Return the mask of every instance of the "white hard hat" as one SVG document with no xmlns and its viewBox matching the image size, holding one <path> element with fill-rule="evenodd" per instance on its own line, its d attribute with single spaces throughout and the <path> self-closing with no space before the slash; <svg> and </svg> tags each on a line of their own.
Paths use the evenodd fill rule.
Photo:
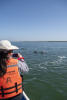
<svg viewBox="0 0 67 100">
<path fill-rule="evenodd" d="M 6 40 L 1 40 L 0 43 L 0 50 L 11 50 L 20 49 L 16 46 L 12 45 L 10 41 Z"/>
</svg>

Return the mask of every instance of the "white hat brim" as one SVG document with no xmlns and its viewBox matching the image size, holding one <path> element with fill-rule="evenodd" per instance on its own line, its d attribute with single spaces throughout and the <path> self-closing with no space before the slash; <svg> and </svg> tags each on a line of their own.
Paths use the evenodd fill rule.
<svg viewBox="0 0 67 100">
<path fill-rule="evenodd" d="M 9 47 L 5 49 L 11 50 L 15 50 L 20 49 L 16 46 L 12 45 Z"/>
<path fill-rule="evenodd" d="M 11 44 L 10 41 L 6 40 L 1 40 L 0 43 L 0 50 L 13 50 L 20 49 L 18 47 Z"/>
</svg>

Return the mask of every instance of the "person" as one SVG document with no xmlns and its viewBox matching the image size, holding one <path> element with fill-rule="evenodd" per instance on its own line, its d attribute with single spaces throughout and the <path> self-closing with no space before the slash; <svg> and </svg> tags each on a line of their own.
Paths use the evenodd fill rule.
<svg viewBox="0 0 67 100">
<path fill-rule="evenodd" d="M 23 72 L 24 73 L 29 71 L 29 69 L 27 65 L 24 61 L 24 59 L 21 54 L 18 53 L 17 57 L 18 59 L 12 57 L 13 55 L 13 50 L 15 50 L 20 49 L 16 46 L 12 45 L 10 41 L 6 40 L 1 40 L 0 43 L 0 100 L 21 100 L 23 95 L 23 93 L 22 95 L 23 90 L 22 86 L 23 80 L 21 77 L 21 73 Z"/>
</svg>

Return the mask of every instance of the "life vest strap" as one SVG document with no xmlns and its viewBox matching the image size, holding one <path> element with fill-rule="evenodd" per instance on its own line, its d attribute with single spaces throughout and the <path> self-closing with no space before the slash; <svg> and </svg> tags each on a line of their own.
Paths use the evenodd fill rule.
<svg viewBox="0 0 67 100">
<path fill-rule="evenodd" d="M 4 93 L 4 95 L 10 94 L 16 92 L 16 90 L 15 90 L 11 92 Z M 19 90 L 23 88 L 21 87 L 19 88 L 17 89 Z M 0 93 L 1 96 L 3 94 L 1 93 Z"/>
<path fill-rule="evenodd" d="M 4 90 L 2 85 L 1 87 L 1 92 L 3 98 L 4 96 Z"/>
<path fill-rule="evenodd" d="M 17 82 L 15 83 L 16 93 L 18 92 L 18 87 L 17 89 L 18 85 L 17 87 Z"/>
<path fill-rule="evenodd" d="M 2 88 L 0 90 L 8 90 L 16 87 L 14 86 L 8 88 L 4 88 L 1 86 Z M 22 85 L 22 83 L 16 85 L 19 86 Z M 3 88 L 3 89 L 2 88 Z"/>
<path fill-rule="evenodd" d="M 15 84 L 16 85 L 8 88 L 3 88 L 3 86 L 1 86 L 0 92 L 1 90 L 0 96 L 1 94 L 3 98 L 4 96 L 5 95 L 10 94 L 16 92 L 17 93 L 19 89 L 23 89 L 22 88 L 22 83 L 18 84 L 17 85 L 17 81 Z M 4 93 L 4 90 L 8 90 L 14 88 L 15 88 L 17 89 L 11 92 Z M 19 86 L 21 85 L 21 87 L 19 88 L 17 87 Z"/>
</svg>

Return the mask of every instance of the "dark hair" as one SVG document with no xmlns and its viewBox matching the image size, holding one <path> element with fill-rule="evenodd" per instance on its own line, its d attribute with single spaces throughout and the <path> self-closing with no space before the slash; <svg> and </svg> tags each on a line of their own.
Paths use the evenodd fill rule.
<svg viewBox="0 0 67 100">
<path fill-rule="evenodd" d="M 7 65 L 6 60 L 8 60 L 8 55 L 7 57 L 8 53 L 4 53 L 3 51 L 0 51 L 0 77 L 4 75 L 6 73 L 7 69 Z"/>
</svg>

